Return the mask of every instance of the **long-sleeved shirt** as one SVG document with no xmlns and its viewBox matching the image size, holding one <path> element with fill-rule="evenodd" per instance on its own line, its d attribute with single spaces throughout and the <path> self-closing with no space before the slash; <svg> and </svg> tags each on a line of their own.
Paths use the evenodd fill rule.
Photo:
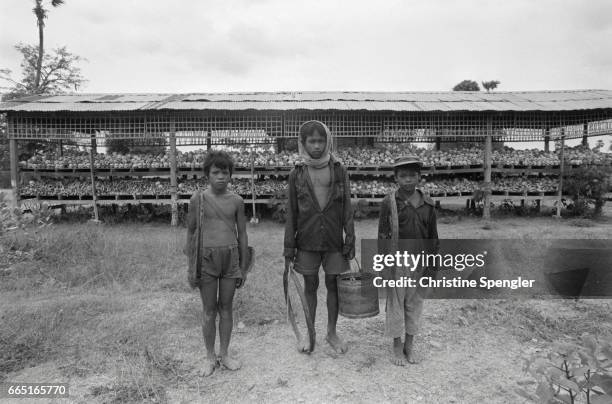
<svg viewBox="0 0 612 404">
<path fill-rule="evenodd" d="M 331 175 L 331 187 L 325 206 L 320 206 L 315 194 L 313 185 L 306 165 L 298 164 L 289 174 L 287 217 L 285 228 L 284 247 L 283 255 L 287 257 L 293 257 L 295 248 L 311 251 L 341 251 L 344 255 L 355 248 L 355 235 L 350 193 L 350 186 L 348 174 L 344 166 L 332 157 L 329 163 Z M 343 231 L 345 235 L 343 242 Z"/>
<path fill-rule="evenodd" d="M 415 207 L 408 201 L 404 200 L 397 191 L 395 199 L 397 204 L 398 216 L 399 239 L 438 239 L 437 226 L 437 222 L 434 202 L 420 190 L 416 188 L 415 192 L 421 194 L 419 206 Z M 378 235 L 382 239 L 391 239 L 392 235 L 390 201 L 391 203 L 391 193 L 383 199 L 380 210 L 379 225 Z"/>
<path fill-rule="evenodd" d="M 409 201 L 404 199 L 396 192 L 386 195 L 382 202 L 380 211 L 378 231 L 378 238 L 382 240 L 391 240 L 393 236 L 391 201 L 391 197 L 395 194 L 395 202 L 397 207 L 398 221 L 398 240 L 412 240 L 410 243 L 403 243 L 417 250 L 413 252 L 419 253 L 422 249 L 427 253 L 437 253 L 439 249 L 439 244 L 437 228 L 437 220 L 434 201 L 423 193 L 418 189 L 414 191 L 420 194 L 419 203 L 415 208 Z M 436 272 L 431 268 L 427 268 L 427 274 L 434 277 L 436 276 Z M 383 277 L 394 276 L 387 272 L 383 272 Z M 391 244 L 385 243 L 383 249 L 389 248 Z M 384 251 L 384 253 L 395 253 L 390 251 Z M 420 240 L 423 242 L 416 242 Z"/>
</svg>

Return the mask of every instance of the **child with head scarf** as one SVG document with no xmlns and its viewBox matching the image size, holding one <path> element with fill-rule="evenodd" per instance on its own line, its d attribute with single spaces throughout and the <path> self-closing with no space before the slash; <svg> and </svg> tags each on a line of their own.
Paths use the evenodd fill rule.
<svg viewBox="0 0 612 404">
<path fill-rule="evenodd" d="M 323 267 L 327 292 L 327 302 L 328 320 L 326 340 L 338 353 L 345 353 L 348 348 L 345 342 L 337 335 L 336 326 L 339 311 L 337 275 L 349 270 L 348 261 L 355 257 L 355 236 L 350 194 L 350 185 L 346 169 L 332 154 L 332 136 L 327 126 L 319 121 L 308 121 L 299 128 L 298 148 L 303 161 L 295 166 L 289 176 L 288 204 L 284 243 L 284 253 L 286 270 L 293 261 L 295 270 L 304 276 L 304 289 L 308 307 L 314 324 L 317 304 L 317 291 L 319 284 L 319 267 Z M 310 350 L 305 341 L 300 341 L 298 347 L 299 352 L 306 352 Z"/>
</svg>

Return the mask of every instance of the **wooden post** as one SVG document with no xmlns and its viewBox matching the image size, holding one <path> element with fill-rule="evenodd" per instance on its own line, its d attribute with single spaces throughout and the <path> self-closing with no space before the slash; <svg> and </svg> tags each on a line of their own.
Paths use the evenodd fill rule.
<svg viewBox="0 0 612 404">
<path fill-rule="evenodd" d="M 285 126 L 285 115 L 283 112 L 281 115 L 281 121 L 280 140 L 277 136 L 276 147 L 278 148 L 276 149 L 277 153 L 279 153 L 285 150 L 286 150 Z"/>
<path fill-rule="evenodd" d="M 542 213 L 544 209 L 543 208 L 544 206 L 543 199 L 538 199 L 536 200 L 537 204 L 538 212 L 541 213 Z"/>
<path fill-rule="evenodd" d="M 255 202 L 256 198 L 256 194 L 254 180 L 255 174 L 254 169 L 255 165 L 254 160 L 254 156 L 253 147 L 251 147 L 251 184 L 252 206 L 252 214 L 251 223 L 258 223 L 258 219 L 256 215 L 256 204 Z"/>
<path fill-rule="evenodd" d="M 170 183 L 171 205 L 171 226 L 178 226 L 178 216 L 177 193 L 177 172 L 176 149 L 176 139 L 175 134 L 176 128 L 174 118 L 172 118 L 170 124 L 169 142 L 170 144 Z"/>
<path fill-rule="evenodd" d="M 275 144 L 274 145 L 275 151 L 277 154 L 281 152 L 284 148 L 284 139 L 278 138 L 278 136 L 275 140 Z"/>
<path fill-rule="evenodd" d="M 546 128 L 545 130 L 544 141 L 544 151 L 548 153 L 550 148 L 549 149 L 550 137 L 550 128 Z"/>
<path fill-rule="evenodd" d="M 559 218 L 561 217 L 561 210 L 563 190 L 564 163 L 564 150 L 565 132 L 564 128 L 561 128 L 561 141 L 560 164 L 560 168 L 558 186 L 558 195 L 557 202 L 556 217 Z"/>
<path fill-rule="evenodd" d="M 18 207 L 19 201 L 19 177 L 18 154 L 18 148 L 16 139 L 9 139 L 10 168 L 11 177 L 11 185 L 13 196 L 12 196 L 14 207 Z"/>
<path fill-rule="evenodd" d="M 59 140 L 59 145 L 58 143 L 59 149 L 59 157 L 63 157 L 63 141 L 61 140 Z"/>
<path fill-rule="evenodd" d="M 94 217 L 93 221 L 97 223 L 99 220 L 99 216 L 97 204 L 97 197 L 95 185 L 95 159 L 94 155 L 96 154 L 97 147 L 96 139 L 94 134 L 91 139 L 90 160 L 90 172 L 92 191 L 92 198 L 94 213 Z"/>
<path fill-rule="evenodd" d="M 441 146 L 441 142 L 439 137 L 436 137 L 435 144 L 435 149 L 436 151 L 440 151 Z"/>
<path fill-rule="evenodd" d="M 286 143 L 285 130 L 286 120 L 285 113 L 282 113 L 281 118 L 281 131 L 280 135 L 283 140 L 282 146 L 284 151 L 286 147 Z M 281 151 L 280 149 L 279 152 Z"/>
<path fill-rule="evenodd" d="M 585 122 L 583 125 L 583 130 L 582 145 L 588 147 L 588 123 Z"/>
<path fill-rule="evenodd" d="M 484 159 L 484 187 L 485 185 L 484 194 L 483 219 L 488 220 L 490 219 L 491 174 L 491 167 L 492 145 L 492 118 L 489 116 L 487 119 L 487 127 L 485 136 Z"/>
</svg>

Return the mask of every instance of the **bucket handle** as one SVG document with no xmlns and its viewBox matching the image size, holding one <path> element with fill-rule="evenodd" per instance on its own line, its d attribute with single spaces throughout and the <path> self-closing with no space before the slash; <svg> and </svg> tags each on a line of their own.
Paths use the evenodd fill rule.
<svg viewBox="0 0 612 404">
<path fill-rule="evenodd" d="M 362 272 L 361 267 L 358 260 L 357 261 L 356 257 L 353 257 L 353 261 L 356 263 L 358 271 L 357 269 L 357 271 L 353 271 L 351 267 L 351 272 L 361 273 Z"/>
</svg>

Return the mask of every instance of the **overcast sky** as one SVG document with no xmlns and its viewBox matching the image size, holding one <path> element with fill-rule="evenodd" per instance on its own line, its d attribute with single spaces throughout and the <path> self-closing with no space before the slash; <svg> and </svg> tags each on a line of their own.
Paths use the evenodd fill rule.
<svg viewBox="0 0 612 404">
<path fill-rule="evenodd" d="M 217 1 L 190 0 L 174 1 L 140 0 L 66 0 L 66 4 L 50 11 L 45 32 L 47 48 L 65 45 L 73 52 L 88 59 L 81 67 L 89 82 L 82 90 L 88 92 L 186 92 L 227 91 L 324 90 L 446 91 L 464 79 L 502 81 L 499 90 L 612 89 L 612 1 L 606 0 L 516 0 L 503 2 L 498 0 L 344 1 L 231 0 Z M 0 66 L 19 71 L 20 56 L 12 47 L 19 42 L 37 44 L 36 20 L 32 12 L 33 0 L 0 0 Z"/>
<path fill-rule="evenodd" d="M 67 0 L 63 6 L 50 10 L 45 29 L 46 49 L 67 45 L 69 51 L 88 59 L 81 64 L 83 74 L 89 81 L 81 92 L 158 92 L 165 93 L 302 90 L 387 91 L 447 91 L 464 79 L 501 81 L 499 91 L 582 89 L 612 89 L 612 1 L 608 0 L 432 0 L 410 1 L 315 0 L 303 1 L 277 0 L 170 1 L 148 0 Z M 13 48 L 20 42 L 36 44 L 38 39 L 32 0 L 0 0 L 0 67 L 12 68 L 15 78 L 19 77 L 20 54 Z"/>
</svg>

